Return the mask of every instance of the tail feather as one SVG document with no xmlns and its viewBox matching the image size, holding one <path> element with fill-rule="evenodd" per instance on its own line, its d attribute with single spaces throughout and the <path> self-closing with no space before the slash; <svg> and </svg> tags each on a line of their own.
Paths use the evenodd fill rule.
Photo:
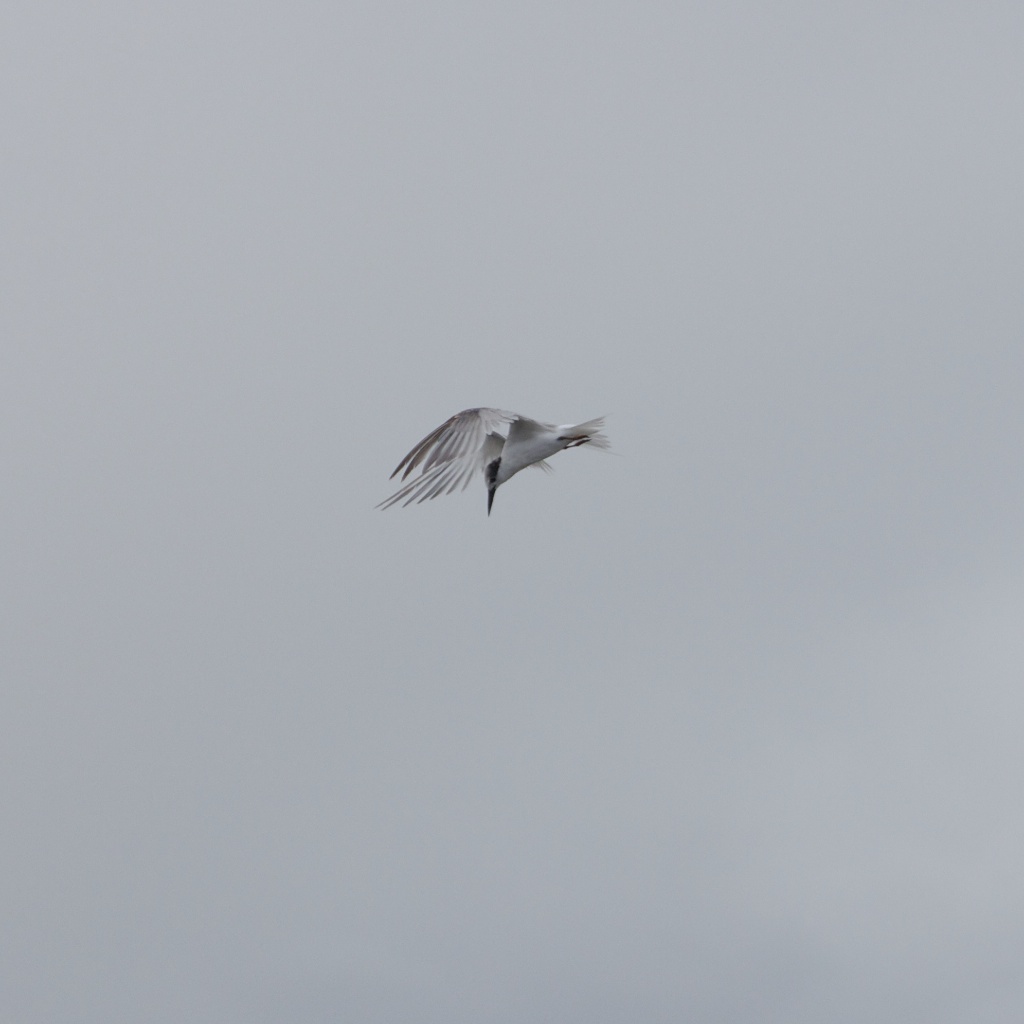
<svg viewBox="0 0 1024 1024">
<path fill-rule="evenodd" d="M 604 424 L 605 417 L 602 416 L 582 423 L 558 428 L 561 434 L 578 438 L 582 442 L 585 437 L 587 445 L 606 451 L 610 449 L 610 442 L 606 435 L 600 431 Z"/>
</svg>

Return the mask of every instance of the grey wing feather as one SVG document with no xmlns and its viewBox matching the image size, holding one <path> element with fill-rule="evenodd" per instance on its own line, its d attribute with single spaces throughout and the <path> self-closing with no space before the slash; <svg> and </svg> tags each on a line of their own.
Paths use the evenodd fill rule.
<svg viewBox="0 0 1024 1024">
<path fill-rule="evenodd" d="M 553 425 L 544 423 L 522 416 L 517 416 L 510 426 L 508 438 L 510 444 L 524 443 L 536 436 L 556 429 Z"/>
<path fill-rule="evenodd" d="M 391 475 L 392 479 L 401 472 L 403 481 L 422 462 L 426 459 L 422 472 L 426 473 L 436 465 L 460 458 L 468 453 L 477 451 L 483 443 L 484 437 L 498 426 L 511 423 L 517 419 L 516 414 L 501 410 L 486 408 L 467 409 L 451 417 L 423 439 L 404 457 Z"/>
<path fill-rule="evenodd" d="M 504 442 L 504 436 L 494 432 L 494 428 L 514 422 L 517 414 L 495 409 L 479 408 L 466 410 L 452 417 L 417 444 L 402 460 L 391 475 L 392 479 L 401 472 L 403 482 L 416 467 L 422 464 L 421 474 L 407 483 L 377 507 L 384 509 L 400 502 L 404 505 L 427 500 L 468 486 L 474 474 L 500 453 Z"/>
</svg>

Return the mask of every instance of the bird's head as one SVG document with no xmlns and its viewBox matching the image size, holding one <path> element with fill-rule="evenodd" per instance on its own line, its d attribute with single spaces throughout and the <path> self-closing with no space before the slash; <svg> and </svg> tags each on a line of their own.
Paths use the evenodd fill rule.
<svg viewBox="0 0 1024 1024">
<path fill-rule="evenodd" d="M 488 501 L 487 510 L 489 516 L 498 484 L 497 476 L 501 461 L 500 457 L 489 462 L 485 468 L 485 480 L 488 492 Z"/>
</svg>

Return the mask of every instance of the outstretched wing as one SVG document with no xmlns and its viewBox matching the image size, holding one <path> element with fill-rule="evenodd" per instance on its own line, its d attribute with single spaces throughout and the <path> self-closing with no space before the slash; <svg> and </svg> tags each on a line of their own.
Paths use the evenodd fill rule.
<svg viewBox="0 0 1024 1024">
<path fill-rule="evenodd" d="M 512 423 L 517 419 L 517 414 L 496 409 L 478 408 L 463 411 L 452 417 L 417 444 L 402 460 L 391 475 L 392 479 L 401 472 L 403 481 L 422 463 L 421 475 L 403 486 L 400 490 L 380 504 L 377 508 L 386 508 L 400 501 L 405 505 L 450 493 L 461 485 L 465 489 L 477 470 L 482 470 L 486 462 L 500 453 L 504 438 L 495 432 L 496 428 Z"/>
</svg>

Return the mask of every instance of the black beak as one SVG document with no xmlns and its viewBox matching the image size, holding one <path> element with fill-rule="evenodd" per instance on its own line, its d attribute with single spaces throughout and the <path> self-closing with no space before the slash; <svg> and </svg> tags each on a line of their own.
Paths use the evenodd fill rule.
<svg viewBox="0 0 1024 1024">
<path fill-rule="evenodd" d="M 496 491 L 496 487 L 489 487 L 488 490 L 488 497 L 487 512 L 488 516 L 490 515 L 495 493 Z"/>
</svg>

